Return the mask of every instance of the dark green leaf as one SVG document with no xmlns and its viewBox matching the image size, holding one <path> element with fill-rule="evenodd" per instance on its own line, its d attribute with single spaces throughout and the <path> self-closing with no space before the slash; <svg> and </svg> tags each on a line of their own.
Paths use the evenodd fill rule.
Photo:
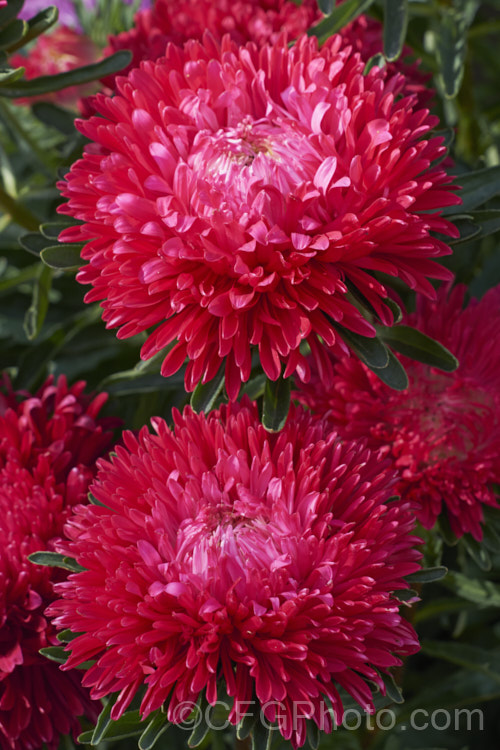
<svg viewBox="0 0 500 750">
<path fill-rule="evenodd" d="M 198 383 L 191 397 L 190 402 L 192 409 L 197 413 L 203 412 L 206 414 L 213 409 L 219 395 L 223 388 L 225 380 L 225 367 L 223 365 L 217 374 L 212 380 L 205 384 Z"/>
<path fill-rule="evenodd" d="M 29 252 L 39 258 L 41 252 L 47 245 L 47 239 L 37 232 L 38 233 L 29 233 L 22 236 L 18 240 L 21 247 Z"/>
<path fill-rule="evenodd" d="M 28 24 L 24 21 L 20 19 L 16 19 L 0 30 L 0 50 L 6 49 L 7 50 L 16 44 L 24 35 L 28 29 Z"/>
<path fill-rule="evenodd" d="M 269 728 L 261 721 L 257 721 L 254 725 L 251 735 L 252 741 L 252 750 L 270 750 L 273 730 Z"/>
<path fill-rule="evenodd" d="M 109 726 L 113 722 L 110 715 L 114 704 L 114 700 L 110 698 L 99 715 L 91 739 L 90 744 L 94 746 L 99 744 L 102 740 Z"/>
<path fill-rule="evenodd" d="M 11 53 L 26 44 L 40 35 L 55 24 L 57 22 L 59 13 L 57 7 L 51 6 L 40 12 L 28 21 L 24 32 L 19 41 L 9 46 L 9 52 Z"/>
<path fill-rule="evenodd" d="M 265 389 L 265 385 L 267 381 L 267 377 L 262 373 L 252 378 L 246 383 L 243 386 L 241 390 L 241 396 L 246 395 L 252 400 L 255 400 L 263 395 Z"/>
<path fill-rule="evenodd" d="M 197 723 L 194 727 L 192 732 L 187 741 L 188 747 L 193 748 L 197 747 L 202 743 L 209 731 L 210 727 L 206 720 L 209 705 L 205 694 L 202 694 L 198 700 L 195 717 L 196 716 Z"/>
<path fill-rule="evenodd" d="M 403 589 L 395 591 L 393 595 L 397 599 L 402 602 L 406 602 L 419 596 L 415 590 L 411 589 Z"/>
<path fill-rule="evenodd" d="M 469 534 L 466 534 L 462 537 L 461 542 L 466 549 L 468 553 L 480 569 L 484 571 L 489 571 L 492 567 L 492 560 L 484 544 L 480 543 Z M 498 546 L 496 551 L 499 551 Z"/>
<path fill-rule="evenodd" d="M 74 225 L 71 223 L 61 221 L 59 222 L 50 222 L 40 225 L 40 231 L 43 236 L 44 237 L 50 240 L 57 240 L 61 232 L 65 229 Z"/>
<path fill-rule="evenodd" d="M 311 720 L 307 720 L 306 725 L 307 741 L 312 750 L 317 750 L 319 746 L 320 740 L 320 732 L 318 727 L 316 723 Z"/>
<path fill-rule="evenodd" d="M 62 243 L 57 245 L 44 248 L 41 252 L 41 257 L 44 263 L 51 268 L 56 269 L 72 270 L 81 267 L 83 263 L 81 259 L 80 253 L 85 243 Z"/>
<path fill-rule="evenodd" d="M 480 227 L 474 223 L 471 219 L 463 217 L 454 218 L 454 223 L 460 233 L 460 237 L 451 239 L 447 237 L 445 241 L 452 247 L 469 241 L 477 237 L 480 232 Z"/>
<path fill-rule="evenodd" d="M 133 710 L 124 713 L 120 718 L 115 721 L 111 721 L 107 726 L 103 740 L 119 740 L 140 734 L 144 731 L 145 722 L 141 721 L 139 710 Z M 90 744 L 94 730 L 90 730 L 89 732 L 85 732 L 78 737 L 78 742 L 85 744 Z"/>
<path fill-rule="evenodd" d="M 442 512 L 439 518 L 438 523 L 439 530 L 444 541 L 448 546 L 454 546 L 458 543 L 458 539 L 452 529 L 446 512 Z"/>
<path fill-rule="evenodd" d="M 454 176 L 454 181 L 462 188 L 458 193 L 462 201 L 462 206 L 448 206 L 442 211 L 443 215 L 469 214 L 469 212 L 478 207 L 483 205 L 484 203 L 500 193 L 500 166 L 487 167 L 488 168 Z"/>
<path fill-rule="evenodd" d="M 239 740 L 244 740 L 249 737 L 252 731 L 254 725 L 258 719 L 258 714 L 254 712 L 249 710 L 241 719 L 237 726 L 236 735 Z"/>
<path fill-rule="evenodd" d="M 139 750 L 151 750 L 154 746 L 162 734 L 169 728 L 170 724 L 167 719 L 167 714 L 160 712 L 158 712 L 149 723 L 141 735 L 138 744 Z"/>
<path fill-rule="evenodd" d="M 0 9 L 0 27 L 4 26 L 12 19 L 16 17 L 22 8 L 24 0 L 8 0 L 7 6 Z"/>
<path fill-rule="evenodd" d="M 437 581 L 442 579 L 447 575 L 448 571 L 446 567 L 442 566 L 436 566 L 434 567 L 424 568 L 405 577 L 408 582 L 413 583 L 428 583 Z"/>
<path fill-rule="evenodd" d="M 363 75 L 367 75 L 373 67 L 377 67 L 381 69 L 385 67 L 386 63 L 386 59 L 382 53 L 377 53 L 368 59 L 370 60 L 367 61 L 363 71 Z"/>
<path fill-rule="evenodd" d="M 39 77 L 29 80 L 3 86 L 0 90 L 0 95 L 13 98 L 37 96 L 66 88 L 70 86 L 79 85 L 93 81 L 115 73 L 126 67 L 131 61 L 131 53 L 127 50 L 122 50 L 99 62 L 56 75 Z"/>
<path fill-rule="evenodd" d="M 446 641 L 437 641 L 425 640 L 421 642 L 421 648 L 424 653 L 434 658 L 447 660 L 452 663 L 466 668 L 472 670 L 476 670 L 485 674 L 493 680 L 500 682 L 500 654 L 497 649 L 496 653 L 489 649 L 487 650 L 480 647 L 466 644 Z"/>
<path fill-rule="evenodd" d="M 408 23 L 409 8 L 408 7 L 408 0 L 385 0 L 384 7 L 383 41 L 384 47 L 384 54 L 388 61 L 395 61 L 401 53 L 404 44 Z"/>
<path fill-rule="evenodd" d="M 396 704 L 400 704 L 404 703 L 404 699 L 401 690 L 395 681 L 393 676 L 390 674 L 381 674 L 386 690 L 386 694 L 389 699 Z"/>
<path fill-rule="evenodd" d="M 346 0 L 341 5 L 337 5 L 327 17 L 308 30 L 309 36 L 316 36 L 321 44 L 334 34 L 352 21 L 359 15 L 367 10 L 374 0 Z"/>
<path fill-rule="evenodd" d="M 458 360 L 441 344 L 416 329 L 406 325 L 398 325 L 390 327 L 377 326 L 377 332 L 385 343 L 400 353 L 410 358 L 448 372 L 454 371 L 458 366 Z"/>
<path fill-rule="evenodd" d="M 69 629 L 64 630 L 57 633 L 57 639 L 61 642 L 65 643 L 69 643 L 81 634 L 79 633 L 75 633 Z"/>
<path fill-rule="evenodd" d="M 377 337 L 370 338 L 360 335 L 340 326 L 337 326 L 340 334 L 343 339 L 361 360 L 371 369 L 378 369 L 387 367 L 389 360 L 389 351 Z"/>
<path fill-rule="evenodd" d="M 57 130 L 65 135 L 73 135 L 75 132 L 74 119 L 75 121 L 75 113 L 62 108 L 51 102 L 38 102 L 32 105 L 32 110 L 35 116 L 43 123 Z"/>
<path fill-rule="evenodd" d="M 32 563 L 44 566 L 55 567 L 62 568 L 74 572 L 80 572 L 86 570 L 72 558 L 55 552 L 43 551 L 39 551 L 29 555 L 28 558 Z"/>
<path fill-rule="evenodd" d="M 403 366 L 394 354 L 389 349 L 388 354 L 388 364 L 383 368 L 371 368 L 374 373 L 387 385 L 391 388 L 398 391 L 406 390 L 409 385 L 407 374 Z"/>
<path fill-rule="evenodd" d="M 491 581 L 486 580 L 472 579 L 462 573 L 455 571 L 450 571 L 446 577 L 445 584 L 458 595 L 467 600 L 482 606 L 487 607 L 491 606 L 496 607 L 500 607 L 500 587 Z"/>
<path fill-rule="evenodd" d="M 264 392 L 262 423 L 265 429 L 270 432 L 279 432 L 284 426 L 286 422 L 290 405 L 290 394 L 291 390 L 290 383 L 290 378 L 285 379 L 280 376 L 277 381 L 267 380 Z"/>
<path fill-rule="evenodd" d="M 336 0 L 317 0 L 318 7 L 323 14 L 326 15 L 330 14 L 334 8 Z"/>
<path fill-rule="evenodd" d="M 456 0 L 449 8 L 442 8 L 441 21 L 435 30 L 437 53 L 441 68 L 441 73 L 445 94 L 449 99 L 457 95 L 462 82 L 467 48 L 467 35 L 468 29 L 473 20 L 480 3 L 475 0 Z"/>
<path fill-rule="evenodd" d="M 69 657 L 69 653 L 64 650 L 64 647 L 54 646 L 46 647 L 39 650 L 39 653 L 47 658 L 52 661 L 56 662 L 60 664 L 65 664 Z"/>
<path fill-rule="evenodd" d="M 39 334 L 46 316 L 49 304 L 49 295 L 52 284 L 52 269 L 41 265 L 38 278 L 35 282 L 33 289 L 32 303 L 26 313 L 24 324 L 24 328 L 28 339 L 33 340 Z"/>
<path fill-rule="evenodd" d="M 478 226 L 479 230 L 476 236 L 477 239 L 492 235 L 500 230 L 500 210 L 496 209 L 491 210 L 480 210 L 471 212 L 470 217 L 473 223 Z"/>
</svg>

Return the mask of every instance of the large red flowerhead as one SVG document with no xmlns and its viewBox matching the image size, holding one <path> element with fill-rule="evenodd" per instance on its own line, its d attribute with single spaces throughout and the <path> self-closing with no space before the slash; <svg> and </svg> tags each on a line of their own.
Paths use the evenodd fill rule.
<svg viewBox="0 0 500 750">
<path fill-rule="evenodd" d="M 57 665 L 39 654 L 40 648 L 59 644 L 54 627 L 44 614 L 45 607 L 54 599 L 53 583 L 64 578 L 60 573 L 28 562 L 28 555 L 39 550 L 53 549 L 54 540 L 60 536 L 72 506 L 85 501 L 90 480 L 95 472 L 95 460 L 109 449 L 111 443 L 110 422 L 96 418 L 106 394 L 93 399 L 83 393 L 84 382 L 69 388 L 62 376 L 56 383 L 50 378 L 37 394 L 13 393 L 0 394 L 0 584 L 0 747 L 4 750 L 32 750 L 46 745 L 50 750 L 58 747 L 60 736 L 71 731 L 78 733 L 80 725 L 76 717 L 84 714 L 95 719 L 97 705 L 90 698 L 87 690 L 81 686 L 81 677 L 78 671 L 60 672 Z"/>
<path fill-rule="evenodd" d="M 201 693 L 214 705 L 219 681 L 235 700 L 229 718 L 235 724 L 256 697 L 269 721 L 277 721 L 282 735 L 300 746 L 305 740 L 306 721 L 293 713 L 298 701 L 309 708 L 307 715 L 322 728 L 332 728 L 323 697 L 331 700 L 338 721 L 343 711 L 337 688 L 342 685 L 366 710 L 374 709 L 368 679 L 382 686 L 381 674 L 400 662 L 397 656 L 419 649 L 413 628 L 400 616 L 394 591 L 408 587 L 404 577 L 418 568 L 419 552 L 414 549 L 413 520 L 408 505 L 387 501 L 393 487 L 393 473 L 362 445 L 344 444 L 300 408 L 292 413 L 282 433 L 269 435 L 260 424 L 256 406 L 247 401 L 200 416 L 187 407 L 182 415 L 175 412 L 173 432 L 161 418 L 153 421 L 156 435 L 143 428 L 138 437 L 128 432 L 110 462 L 102 460 L 92 491 L 101 506 L 80 506 L 65 528 L 70 540 L 59 547 L 87 569 L 56 587 L 62 598 L 50 607 L 58 625 L 81 634 L 68 644 L 71 654 L 65 668 L 71 668 L 90 658 L 98 659 L 83 678 L 95 698 L 118 692 L 111 716 L 118 719 L 143 683 L 146 687 L 141 706 L 143 717 L 165 704 L 171 722 L 181 722 Z"/>
<path fill-rule="evenodd" d="M 416 508 L 418 519 L 427 528 L 432 528 L 441 512 L 446 513 L 453 532 L 458 537 L 470 532 L 479 541 L 482 537 L 483 504 L 497 506 L 494 489 L 500 482 L 500 361 L 497 344 L 500 319 L 500 287 L 493 288 L 479 301 L 473 300 L 462 310 L 465 288 L 459 285 L 448 295 L 448 288 L 442 288 L 435 303 L 418 297 L 417 313 L 409 317 L 410 323 L 451 350 L 459 361 L 459 368 L 450 374 L 404 358 L 404 364 L 410 378 L 410 388 L 399 393 L 387 387 L 358 360 L 345 358 L 334 364 L 333 377 L 328 383 L 316 373 L 297 395 L 320 417 L 330 419 L 333 428 L 347 439 L 365 438 L 372 449 L 381 449 L 392 461 L 400 476 L 397 491 Z"/>
<path fill-rule="evenodd" d="M 393 315 L 383 302 L 387 289 L 372 276 L 374 269 L 400 278 L 413 288 L 433 295 L 428 276 L 448 279 L 449 273 L 431 259 L 451 251 L 433 232 L 455 234 L 455 228 L 438 214 L 441 207 L 459 202 L 442 167 L 430 165 L 444 153 L 441 137 L 426 137 L 438 120 L 416 105 L 416 97 L 401 97 L 404 79 L 374 68 L 364 77 L 364 62 L 335 36 L 318 51 L 316 40 L 304 38 L 289 50 L 284 38 L 275 46 L 238 48 L 226 37 L 220 46 L 207 36 L 204 43 L 190 42 L 182 49 L 171 44 L 162 63 L 146 62 L 119 81 L 116 97 L 96 96 L 95 105 L 101 116 L 78 122 L 80 131 L 93 141 L 59 187 L 69 201 L 58 210 L 84 222 L 61 233 L 61 241 L 88 241 L 81 256 L 90 262 L 79 271 L 78 280 L 93 286 L 85 301 L 102 300 L 103 318 L 123 339 L 154 327 L 140 353 L 145 360 L 178 340 L 163 361 L 162 375 L 174 374 L 188 357 L 185 383 L 188 390 L 213 378 L 225 360 L 226 386 L 231 399 L 250 375 L 253 349 L 258 350 L 263 369 L 272 380 L 296 373 L 307 380 L 309 368 L 299 346 L 306 340 L 317 357 L 323 346 L 333 351 L 344 351 L 336 324 L 368 336 L 375 333 L 348 296 L 347 283 L 355 286 L 390 324 Z"/>
</svg>

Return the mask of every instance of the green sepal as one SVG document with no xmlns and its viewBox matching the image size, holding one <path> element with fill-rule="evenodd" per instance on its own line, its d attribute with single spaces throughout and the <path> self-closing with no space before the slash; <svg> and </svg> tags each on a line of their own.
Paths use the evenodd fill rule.
<svg viewBox="0 0 500 750">
<path fill-rule="evenodd" d="M 287 419 L 290 406 L 291 394 L 291 385 L 290 378 L 283 379 L 281 376 L 275 381 L 267 379 L 264 391 L 262 418 L 262 423 L 265 429 L 270 432 L 279 432 L 284 426 Z"/>
</svg>

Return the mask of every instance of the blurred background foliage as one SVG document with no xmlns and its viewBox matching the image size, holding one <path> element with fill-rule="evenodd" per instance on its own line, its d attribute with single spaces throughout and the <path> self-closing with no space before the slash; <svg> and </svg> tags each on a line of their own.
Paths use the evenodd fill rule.
<svg viewBox="0 0 500 750">
<path fill-rule="evenodd" d="M 11 0 L 0 11 L 0 288 L 0 368 L 8 373 L 16 388 L 34 390 L 49 373 L 65 373 L 70 381 L 85 379 L 91 389 L 106 389 L 111 396 L 107 410 L 122 417 L 126 426 L 137 430 L 154 414 L 169 418 L 171 408 L 186 403 L 182 371 L 168 381 L 159 375 L 158 360 L 140 363 L 141 336 L 119 342 L 114 332 L 105 330 L 98 305 L 84 305 L 82 288 L 75 280 L 76 250 L 56 244 L 62 221 L 56 210 L 61 198 L 55 184 L 81 152 L 85 140 L 73 127 L 75 112 L 52 102 L 37 102 L 30 106 L 16 104 L 16 97 L 44 93 L 55 87 L 92 82 L 128 64 L 127 52 L 66 74 L 66 79 L 24 81 L 22 68 L 9 67 L 10 55 L 22 48 L 27 55 L 36 36 L 57 25 L 57 8 L 40 11 L 31 22 L 18 21 L 22 0 Z M 394 704 L 393 697 L 380 699 L 381 707 L 391 705 L 397 716 L 397 725 L 390 731 L 362 728 L 355 731 L 336 730 L 332 736 L 321 738 L 321 748 L 391 750 L 496 749 L 500 743 L 500 511 L 488 510 L 484 544 L 465 537 L 456 545 L 445 526 L 425 534 L 427 566 L 446 566 L 450 572 L 439 581 L 415 585 L 422 600 L 410 615 L 422 641 L 422 652 L 408 659 L 397 678 L 407 701 Z M 485 3 L 474 0 L 349 0 L 338 7 L 330 0 L 319 0 L 325 16 L 321 34 L 326 35 L 363 11 L 384 22 L 386 56 L 396 56 L 404 39 L 432 76 L 436 95 L 433 106 L 447 132 L 457 183 L 463 185 L 463 206 L 451 210 L 462 233 L 446 263 L 469 288 L 470 295 L 479 297 L 500 281 L 500 197 L 500 0 Z M 108 33 L 130 28 L 137 3 L 100 0 L 89 9 L 88 3 L 75 2 L 82 30 L 102 49 Z M 431 728 L 416 730 L 408 724 L 412 709 L 479 708 L 485 713 L 482 731 L 476 721 L 440 731 Z M 201 746 L 219 748 L 235 740 L 230 732 L 208 735 Z M 167 739 L 174 746 L 185 746 L 186 734 L 178 730 Z M 119 740 L 124 750 L 136 747 L 139 730 L 131 738 Z M 98 746 L 112 747 L 109 735 Z M 401 290 L 410 306 L 410 292 Z"/>
</svg>

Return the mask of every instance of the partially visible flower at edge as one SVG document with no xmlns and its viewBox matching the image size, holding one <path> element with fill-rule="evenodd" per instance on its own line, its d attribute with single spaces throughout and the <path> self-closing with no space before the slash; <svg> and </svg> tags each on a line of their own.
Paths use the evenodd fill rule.
<svg viewBox="0 0 500 750">
<path fill-rule="evenodd" d="M 441 287 L 436 302 L 417 297 L 417 312 L 408 317 L 407 322 L 444 345 L 458 358 L 459 368 L 450 374 L 400 356 L 410 378 L 410 388 L 399 393 L 387 387 L 358 360 L 345 358 L 333 362 L 333 374 L 329 381 L 314 368 L 310 384 L 298 386 L 296 396 L 320 418 L 330 420 L 331 428 L 347 439 L 366 439 L 370 448 L 380 451 L 391 460 L 400 477 L 396 491 L 415 508 L 418 518 L 425 528 L 431 529 L 444 512 L 456 537 L 469 533 L 477 540 L 482 540 L 483 505 L 499 507 L 494 485 L 500 484 L 500 357 L 498 347 L 498 329 L 500 325 L 500 286 L 493 288 L 479 301 L 474 299 L 462 310 L 466 287 L 460 285 L 451 290 L 447 286 Z"/>
<path fill-rule="evenodd" d="M 88 658 L 97 660 L 82 680 L 96 699 L 118 692 L 110 717 L 118 720 L 144 683 L 141 713 L 144 717 L 164 705 L 170 722 L 180 723 L 202 693 L 213 706 L 220 680 L 235 701 L 228 719 L 235 725 L 256 696 L 269 722 L 278 722 L 280 733 L 296 747 L 305 743 L 306 714 L 324 731 L 333 729 L 325 698 L 332 702 L 336 722 L 341 722 L 343 709 L 338 687 L 342 686 L 366 712 L 374 712 L 370 680 L 385 694 L 382 674 L 402 663 L 399 657 L 418 651 L 418 640 L 410 624 L 400 615 L 394 591 L 409 588 L 405 576 L 419 569 L 420 552 L 413 547 L 422 541 L 412 535 L 414 520 L 408 504 L 387 500 L 392 493 L 394 475 L 380 458 L 360 444 L 341 443 L 325 424 L 315 423 L 302 408 L 293 410 L 283 431 L 271 436 L 260 424 L 257 406 L 245 400 L 204 416 L 186 407 L 182 415 L 175 411 L 173 432 L 161 418 L 153 420 L 155 436 L 144 427 L 137 437 L 127 431 L 111 462 L 102 460 L 92 492 L 101 505 L 79 506 L 65 528 L 70 541 L 57 546 L 87 569 L 55 587 L 61 598 L 48 608 L 57 625 L 81 633 L 66 646 L 71 655 L 63 669 L 73 668 Z M 293 705 L 306 706 L 297 718 Z"/>
<path fill-rule="evenodd" d="M 100 708 L 81 684 L 81 674 L 74 670 L 62 674 L 56 664 L 38 653 L 42 647 L 61 645 L 56 636 L 56 630 L 44 613 L 45 608 L 54 598 L 53 583 L 66 577 L 62 571 L 36 565 L 28 561 L 29 554 L 41 550 L 53 550 L 73 506 L 86 501 L 89 483 L 95 473 L 97 457 L 107 454 L 112 444 L 112 430 L 117 420 L 97 418 L 106 397 L 103 393 L 94 398 L 85 394 L 83 381 L 69 387 L 63 376 L 56 381 L 50 377 L 35 395 L 13 391 L 7 379 L 5 390 L 0 387 L 0 580 L 0 747 L 4 750 L 31 750 L 45 746 L 51 750 L 57 749 L 61 735 L 71 731 L 76 736 L 81 728 L 76 717 L 84 714 L 94 721 Z"/>
</svg>

